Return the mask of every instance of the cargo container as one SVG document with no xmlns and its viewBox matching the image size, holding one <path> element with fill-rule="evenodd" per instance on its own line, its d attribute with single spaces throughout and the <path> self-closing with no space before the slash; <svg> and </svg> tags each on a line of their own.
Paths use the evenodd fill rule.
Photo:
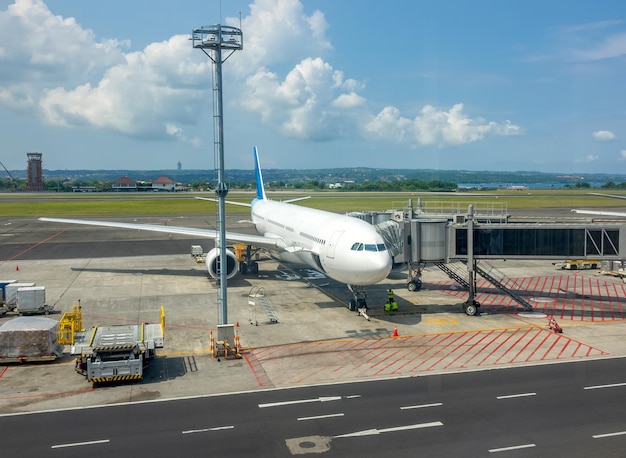
<svg viewBox="0 0 626 458">
<path fill-rule="evenodd" d="M 0 364 L 10 362 L 40 361 L 53 360 L 63 355 L 63 348 L 56 339 L 58 321 L 43 317 L 17 317 L 0 326 Z"/>
<path fill-rule="evenodd" d="M 53 310 L 53 306 L 46 305 L 45 290 L 45 286 L 33 286 L 31 287 L 22 287 L 17 290 L 17 297 L 16 310 L 20 315 L 31 314 L 38 314 L 42 313 L 47 314 Z"/>
<path fill-rule="evenodd" d="M 15 309 L 17 302 L 17 292 L 19 288 L 26 287 L 30 287 L 37 286 L 32 282 L 15 282 L 5 286 L 5 294 L 6 292 L 5 300 L 5 304 L 7 308 L 11 310 Z"/>
</svg>

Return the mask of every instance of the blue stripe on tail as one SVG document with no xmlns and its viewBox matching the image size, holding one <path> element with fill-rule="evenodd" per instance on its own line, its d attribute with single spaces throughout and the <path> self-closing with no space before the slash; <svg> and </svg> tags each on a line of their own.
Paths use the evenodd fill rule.
<svg viewBox="0 0 626 458">
<path fill-rule="evenodd" d="M 256 190 L 257 192 L 256 199 L 261 200 L 266 200 L 266 196 L 263 181 L 259 160 L 257 147 L 254 147 L 255 172 Z"/>
</svg>

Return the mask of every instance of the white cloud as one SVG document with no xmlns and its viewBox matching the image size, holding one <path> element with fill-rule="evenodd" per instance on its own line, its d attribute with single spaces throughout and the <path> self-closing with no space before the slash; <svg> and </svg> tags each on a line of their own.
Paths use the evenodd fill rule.
<svg viewBox="0 0 626 458">
<path fill-rule="evenodd" d="M 75 125 L 88 125 L 138 137 L 151 137 L 172 138 L 167 126 L 174 123 L 193 123 L 195 113 L 201 111 L 206 93 L 206 83 L 210 74 L 210 64 L 204 60 L 194 62 L 190 55 L 194 50 L 189 45 L 187 36 L 177 35 L 164 42 L 150 44 L 142 51 L 127 54 L 123 63 L 110 67 L 96 86 L 84 84 L 69 90 L 59 87 L 44 91 L 40 103 L 40 110 L 47 122 L 54 125 L 68 126 Z"/>
<path fill-rule="evenodd" d="M 406 143 L 414 146 L 423 145 L 436 145 L 441 147 L 449 145 L 456 145 L 478 141 L 490 134 L 503 135 L 517 135 L 521 133 L 521 128 L 507 120 L 503 123 L 488 122 L 480 118 L 472 119 L 463 114 L 463 104 L 457 104 L 447 111 L 442 111 L 428 105 L 422 109 L 420 115 L 413 119 L 403 118 L 395 107 L 387 107 L 369 121 L 365 127 L 367 134 L 373 139 L 394 141 L 400 143 Z"/>
<path fill-rule="evenodd" d="M 626 55 L 626 33 L 619 33 L 606 37 L 601 43 L 593 44 L 586 49 L 574 50 L 570 52 L 573 59 L 580 61 L 595 61 L 618 58 L 622 57 Z"/>
<path fill-rule="evenodd" d="M 128 42 L 113 40 L 96 41 L 92 30 L 83 29 L 73 18 L 64 18 L 52 14 L 42 0 L 17 0 L 4 11 L 0 11 L 0 60 L 3 70 L 0 74 L 0 84 L 7 85 L 26 82 L 63 82 L 73 79 L 83 79 L 88 77 L 96 71 L 123 60 L 122 47 L 128 46 Z"/>
<path fill-rule="evenodd" d="M 593 138 L 598 141 L 601 141 L 606 142 L 615 140 L 616 138 L 615 134 L 613 132 L 605 130 L 600 130 L 592 133 Z"/>
<path fill-rule="evenodd" d="M 299 0 L 256 0 L 250 4 L 250 14 L 242 19 L 241 26 L 243 33 L 244 53 L 234 55 L 230 61 L 228 71 L 241 77 L 245 77 L 257 72 L 260 67 L 268 67 L 286 62 L 300 61 L 305 56 L 318 56 L 332 47 L 325 35 L 328 25 L 322 12 L 316 11 L 308 17 L 304 12 L 303 6 Z M 239 18 L 230 17 L 225 20 L 229 26 L 240 27 Z"/>
<path fill-rule="evenodd" d="M 620 153 L 620 160 L 626 160 L 626 150 L 621 150 Z"/>
<path fill-rule="evenodd" d="M 187 137 L 184 128 L 196 123 L 200 113 L 210 109 L 211 61 L 188 43 L 188 36 L 176 35 L 164 41 L 153 43 L 140 50 L 124 52 L 131 45 L 127 41 L 97 40 L 92 31 L 81 27 L 74 19 L 53 15 L 42 0 L 18 0 L 0 15 L 0 105 L 13 111 L 36 112 L 48 124 L 59 126 L 86 126 L 138 138 L 174 139 L 197 146 L 198 140 Z M 348 77 L 323 59 L 323 54 L 332 48 L 326 34 L 328 25 L 323 14 L 317 10 L 308 16 L 299 0 L 256 0 L 250 6 L 250 14 L 242 18 L 245 52 L 235 53 L 223 68 L 230 86 L 241 96 L 230 101 L 259 116 L 263 124 L 286 137 L 318 141 L 352 138 L 398 142 L 413 146 L 424 145 L 456 145 L 478 141 L 489 135 L 518 135 L 522 129 L 509 121 L 497 122 L 471 117 L 464 113 L 462 102 L 445 111 L 426 105 L 417 117 L 409 119 L 392 106 L 374 110 L 362 94 L 364 83 Z M 227 24 L 239 27 L 239 18 L 227 18 Z"/>
<path fill-rule="evenodd" d="M 599 156 L 590 154 L 582 158 L 577 159 L 575 162 L 580 163 L 589 163 L 594 162 L 599 160 Z"/>
</svg>

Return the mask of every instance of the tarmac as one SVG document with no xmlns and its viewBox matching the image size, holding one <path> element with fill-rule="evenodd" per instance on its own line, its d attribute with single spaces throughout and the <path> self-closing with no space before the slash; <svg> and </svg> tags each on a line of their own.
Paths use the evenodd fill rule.
<svg viewBox="0 0 626 458">
<path fill-rule="evenodd" d="M 421 291 L 408 292 L 404 272 L 394 272 L 388 279 L 367 289 L 368 319 L 345 307 L 350 295 L 345 285 L 338 284 L 311 270 L 261 258 L 259 275 L 238 276 L 228 281 L 228 319 L 239 331 L 242 358 L 212 358 L 210 335 L 217 330 L 219 307 L 217 282 L 207 277 L 205 265 L 196 263 L 188 253 L 195 240 L 135 232 L 124 237 L 127 244 L 142 243 L 148 252 L 158 253 L 161 246 L 189 247 L 174 254 L 120 256 L 115 251 L 117 230 L 81 227 L 68 230 L 29 220 L 20 226 L 24 230 L 4 229 L 3 244 L 14 243 L 14 254 L 5 254 L 0 266 L 0 278 L 34 282 L 46 287 L 47 304 L 54 305 L 56 312 L 48 317 L 57 319 L 80 301 L 84 327 L 159 321 L 160 306 L 166 313 L 165 345 L 139 382 L 93 385 L 74 370 L 75 362 L 67 347 L 64 357 L 52 362 L 0 365 L 0 414 L 144 401 L 394 377 L 410 377 L 464 371 L 626 356 L 626 285 L 622 280 L 590 270 L 559 271 L 548 261 L 503 261 L 489 263 L 506 277 L 510 286 L 535 305 L 533 313 L 524 312 L 514 301 L 483 280 L 479 280 L 477 300 L 482 304 L 479 317 L 465 316 L 460 305 L 468 294 L 434 266 L 425 268 Z M 24 255 L 26 248 L 51 244 L 55 236 L 52 260 Z M 84 249 L 94 240 L 112 256 L 88 252 L 70 257 L 70 246 Z M 278 322 L 273 322 L 251 294 L 263 291 Z M 383 311 L 389 287 L 393 290 L 400 309 L 396 313 Z M 564 331 L 556 334 L 547 327 L 552 315 Z M 15 316 L 0 317 L 0 325 Z"/>
</svg>

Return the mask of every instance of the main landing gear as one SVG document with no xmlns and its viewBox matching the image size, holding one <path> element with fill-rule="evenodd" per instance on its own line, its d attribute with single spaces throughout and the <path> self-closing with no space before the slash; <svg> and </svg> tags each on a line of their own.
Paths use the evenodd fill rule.
<svg viewBox="0 0 626 458">
<path fill-rule="evenodd" d="M 240 261 L 239 264 L 239 273 L 243 275 L 250 274 L 255 275 L 258 273 L 259 267 L 257 262 L 252 260 L 250 261 Z"/>
<path fill-rule="evenodd" d="M 408 261 L 408 266 L 407 289 L 412 292 L 419 291 L 422 286 L 422 279 L 421 281 L 422 270 L 425 265 L 421 264 L 414 266 L 412 262 Z"/>
</svg>

